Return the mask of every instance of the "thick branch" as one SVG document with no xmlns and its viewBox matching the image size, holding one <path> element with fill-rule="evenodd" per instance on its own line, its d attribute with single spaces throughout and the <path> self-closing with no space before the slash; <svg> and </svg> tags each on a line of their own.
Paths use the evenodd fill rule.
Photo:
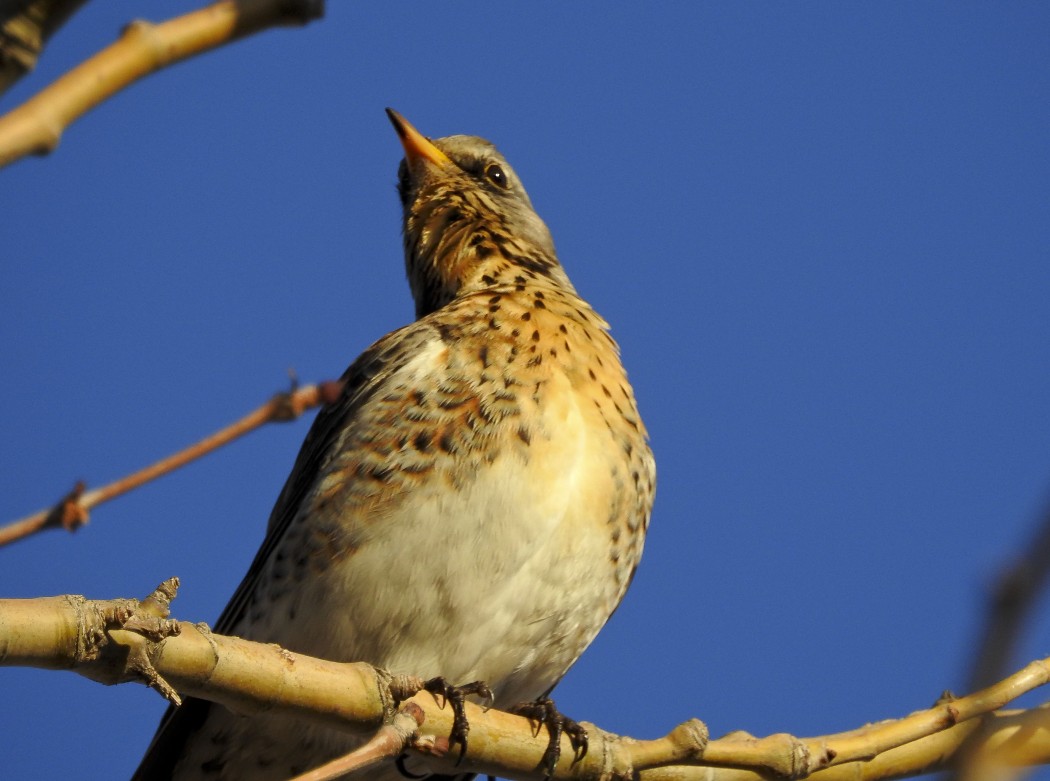
<svg viewBox="0 0 1050 781">
<path fill-rule="evenodd" d="M 67 73 L 22 105 L 0 118 L 0 168 L 28 154 L 47 154 L 56 147 L 65 128 L 90 109 L 143 76 L 177 62 L 273 26 L 306 23 L 320 17 L 323 11 L 323 0 L 222 0 L 212 5 L 160 24 L 138 21 L 128 24 L 119 40 Z"/>
<path fill-rule="evenodd" d="M 166 620 L 167 605 L 178 582 L 168 581 L 146 600 L 88 601 L 76 596 L 31 600 L 0 600 L 0 664 L 72 669 L 105 684 L 140 679 L 174 700 L 174 691 L 223 703 L 240 712 L 283 712 L 343 730 L 373 732 L 392 717 L 394 702 L 419 691 L 419 679 L 390 676 L 364 663 L 334 663 L 299 655 L 280 648 L 212 634 L 203 626 Z M 1011 750 L 997 761 L 1026 763 L 1050 761 L 1050 741 L 1046 737 L 1050 711 L 1037 709 L 1020 714 L 988 715 L 1010 699 L 1047 682 L 1050 660 L 1041 660 L 985 690 L 964 698 L 943 700 L 928 710 L 841 734 L 802 739 L 780 734 L 759 739 L 739 733 L 708 742 L 704 726 L 695 720 L 679 726 L 663 739 L 640 741 L 608 734 L 591 725 L 591 747 L 586 758 L 574 764 L 567 737 L 554 778 L 602 779 L 640 775 L 641 781 L 687 781 L 804 776 L 811 774 L 822 779 L 899 777 L 944 768 L 959 745 L 980 724 L 989 728 L 983 747 L 1007 746 Z M 471 730 L 469 749 L 460 765 L 444 755 L 452 713 L 428 693 L 415 693 L 408 701 L 422 709 L 423 738 L 413 745 L 437 771 L 490 773 L 516 779 L 536 779 L 548 737 L 522 717 L 466 704 Z"/>
</svg>

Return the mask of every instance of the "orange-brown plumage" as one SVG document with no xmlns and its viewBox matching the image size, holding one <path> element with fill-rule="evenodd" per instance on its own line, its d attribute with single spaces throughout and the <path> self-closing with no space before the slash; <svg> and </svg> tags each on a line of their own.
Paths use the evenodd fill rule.
<svg viewBox="0 0 1050 781">
<path fill-rule="evenodd" d="M 622 599 L 640 556 L 653 497 L 656 471 L 639 414 L 607 324 L 576 292 L 558 261 L 548 229 L 534 211 L 516 175 L 490 143 L 465 135 L 429 142 L 396 114 L 391 114 L 407 154 L 400 175 L 407 271 L 419 318 L 375 343 L 346 370 L 344 397 L 318 415 L 275 507 L 262 548 L 215 629 L 330 659 L 367 661 L 398 673 L 489 683 L 498 708 L 539 697 L 551 689 L 588 645 Z M 279 717 L 244 717 L 196 701 L 165 720 L 140 770 L 140 778 L 284 778 L 329 759 L 354 745 L 346 735 Z M 391 764 L 370 777 L 393 777 L 398 771 Z"/>
</svg>

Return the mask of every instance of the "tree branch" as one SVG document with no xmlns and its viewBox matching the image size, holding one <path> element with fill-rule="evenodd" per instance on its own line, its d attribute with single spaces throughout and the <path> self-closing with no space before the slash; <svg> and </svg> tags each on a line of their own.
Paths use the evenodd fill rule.
<svg viewBox="0 0 1050 781">
<path fill-rule="evenodd" d="M 72 531 L 87 523 L 91 509 L 175 470 L 268 423 L 295 420 L 306 410 L 331 403 L 339 398 L 342 388 L 342 382 L 330 381 L 279 394 L 246 416 L 191 446 L 134 473 L 95 490 L 87 491 L 84 483 L 79 483 L 53 507 L 12 522 L 0 528 L 0 547 L 47 529 L 62 528 Z"/>
<path fill-rule="evenodd" d="M 1050 504 L 1047 505 L 1030 541 L 1021 548 L 1021 554 L 1002 571 L 993 587 L 986 612 L 985 625 L 980 636 L 980 643 L 970 681 L 973 687 L 983 687 L 998 679 L 1012 662 L 1013 653 L 1038 596 L 1043 592 L 1050 577 Z"/>
<path fill-rule="evenodd" d="M 56 147 L 65 128 L 89 110 L 133 82 L 154 71 L 243 37 L 277 25 L 304 24 L 322 16 L 324 0 L 221 0 L 212 5 L 159 24 L 137 21 L 129 23 L 117 41 L 61 77 L 25 103 L 0 118 L 0 168 L 28 154 L 47 154 Z"/>
<path fill-rule="evenodd" d="M 357 772 L 385 760 L 393 760 L 420 740 L 420 730 L 425 720 L 425 715 L 421 708 L 410 702 L 403 706 L 389 724 L 385 724 L 370 740 L 359 748 L 322 766 L 297 776 L 290 781 L 331 781 L 353 772 Z"/>
<path fill-rule="evenodd" d="M 307 657 L 275 646 L 212 634 L 205 626 L 167 620 L 168 604 L 179 584 L 172 578 L 144 600 L 91 601 L 72 596 L 27 600 L 0 600 L 0 664 L 70 669 L 104 684 L 140 680 L 177 703 L 176 691 L 221 703 L 241 712 L 282 712 L 342 730 L 374 732 L 394 718 L 396 704 L 406 697 L 422 714 L 420 737 L 409 745 L 439 772 L 478 772 L 518 779 L 536 779 L 548 738 L 522 717 L 466 703 L 471 729 L 469 749 L 460 764 L 445 755 L 452 711 L 420 689 L 422 680 L 409 676 L 392 676 L 365 663 L 337 663 Z M 822 780 L 899 777 L 945 768 L 958 748 L 977 727 L 985 727 L 982 754 L 1010 764 L 1050 761 L 1050 710 L 1044 707 L 1021 713 L 992 714 L 1006 702 L 1050 680 L 1050 659 L 1043 659 L 976 694 L 956 699 L 947 696 L 927 710 L 840 734 L 806 738 L 778 734 L 759 739 L 739 732 L 708 742 L 706 729 L 698 720 L 687 721 L 662 738 L 646 741 L 611 735 L 590 724 L 590 751 L 576 763 L 567 737 L 553 778 L 597 780 L 639 774 L 642 781 L 698 781 L 716 776 L 718 781 L 813 775 Z"/>
</svg>

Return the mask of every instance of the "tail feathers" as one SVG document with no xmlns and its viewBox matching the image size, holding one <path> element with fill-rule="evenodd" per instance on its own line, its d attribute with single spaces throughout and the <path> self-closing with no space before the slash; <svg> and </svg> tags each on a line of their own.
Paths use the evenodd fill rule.
<svg viewBox="0 0 1050 781">
<path fill-rule="evenodd" d="M 180 707 L 170 706 L 163 716 L 152 741 L 138 768 L 133 776 L 131 781 L 167 781 L 173 778 L 173 770 L 178 761 L 184 754 L 189 739 L 203 724 L 213 704 L 206 700 L 187 698 Z"/>
</svg>

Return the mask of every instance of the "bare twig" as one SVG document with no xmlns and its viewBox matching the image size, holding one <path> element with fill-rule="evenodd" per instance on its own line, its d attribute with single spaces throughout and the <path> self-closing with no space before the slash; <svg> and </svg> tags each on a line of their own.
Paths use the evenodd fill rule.
<svg viewBox="0 0 1050 781">
<path fill-rule="evenodd" d="M 295 777 L 290 781 L 331 781 L 349 773 L 362 770 L 379 762 L 396 758 L 419 737 L 419 729 L 425 721 L 425 713 L 417 704 L 409 702 L 404 705 L 390 723 L 385 725 L 366 743 L 354 751 L 331 762 Z"/>
<path fill-rule="evenodd" d="M 984 626 L 980 635 L 971 676 L 971 687 L 976 688 L 986 686 L 1000 678 L 1011 665 L 1023 630 L 1039 595 L 1045 590 L 1050 573 L 1050 504 L 1048 504 L 1030 542 L 1021 548 L 1021 554 L 1001 571 L 989 594 Z M 976 729 L 960 751 L 950 781 L 971 781 L 975 779 L 993 778 L 1005 780 L 1011 777 L 1004 765 L 1016 764 L 1010 759 L 1018 750 L 1018 741 L 1011 741 L 1000 751 L 990 751 L 985 729 Z M 1024 734 L 1028 731 L 1021 728 L 1020 733 Z"/>
<path fill-rule="evenodd" d="M 322 16 L 324 0 L 221 0 L 212 5 L 159 24 L 137 21 L 128 25 L 117 41 L 61 77 L 25 103 L 0 118 L 0 168 L 29 154 L 47 154 L 56 147 L 65 128 L 89 110 L 133 82 L 154 71 L 248 35 L 277 25 L 304 24 Z"/>
<path fill-rule="evenodd" d="M 71 492 L 52 508 L 38 512 L 0 528 L 0 547 L 47 529 L 62 528 L 72 531 L 87 522 L 90 510 L 100 504 L 115 498 L 173 471 L 217 449 L 267 423 L 293 420 L 309 409 L 334 402 L 341 394 L 342 382 L 330 381 L 275 395 L 272 399 L 241 419 L 189 447 L 132 474 L 97 489 L 87 491 L 82 483 L 78 483 Z"/>
<path fill-rule="evenodd" d="M 983 687 L 1000 678 L 1011 665 L 1017 642 L 1037 597 L 1045 589 L 1050 573 L 1050 504 L 1048 504 L 1030 542 L 1022 547 L 1020 556 L 1001 572 L 991 592 L 987 610 L 986 623 L 981 635 L 970 683 L 973 688 Z"/>
</svg>

